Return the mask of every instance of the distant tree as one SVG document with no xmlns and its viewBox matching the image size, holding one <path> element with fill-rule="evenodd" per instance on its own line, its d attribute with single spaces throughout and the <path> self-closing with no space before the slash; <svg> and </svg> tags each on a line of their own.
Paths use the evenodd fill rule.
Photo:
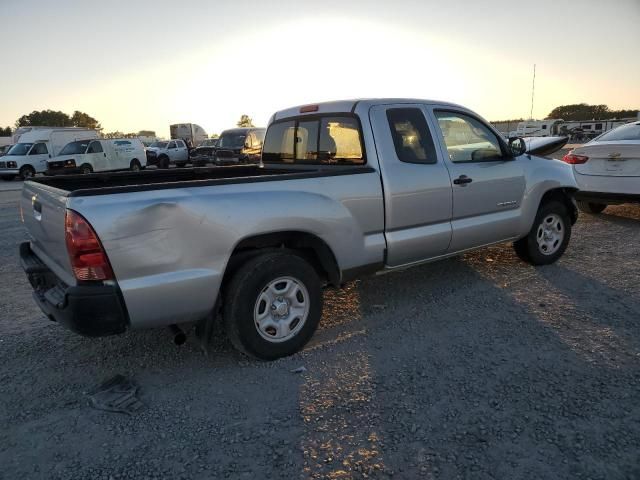
<svg viewBox="0 0 640 480">
<path fill-rule="evenodd" d="M 49 110 L 35 111 L 27 115 L 24 115 L 16 121 L 16 127 L 27 126 L 41 126 L 64 127 L 80 127 L 94 129 L 101 129 L 100 123 L 94 118 L 83 112 L 75 111 L 71 117 L 63 112 L 59 111 Z"/>
<path fill-rule="evenodd" d="M 64 127 L 71 126 L 71 119 L 65 112 L 49 110 L 44 110 L 40 111 L 34 111 L 28 115 L 24 115 L 17 120 L 15 125 L 16 127 L 27 126 L 43 126 Z"/>
<path fill-rule="evenodd" d="M 75 127 L 80 127 L 99 130 L 101 128 L 100 124 L 96 119 L 85 113 L 76 110 L 71 117 L 71 125 Z"/>
<path fill-rule="evenodd" d="M 583 121 L 595 119 L 606 120 L 606 119 L 632 117 L 637 116 L 637 110 L 610 110 L 607 105 L 591 105 L 584 103 L 575 104 L 559 106 L 555 108 L 547 115 L 546 119 L 562 119 L 568 121 Z"/>
<path fill-rule="evenodd" d="M 11 136 L 12 133 L 12 129 L 10 127 L 2 128 L 0 126 L 0 136 L 4 137 L 9 136 Z"/>
<path fill-rule="evenodd" d="M 154 131 L 142 130 L 137 133 L 138 136 L 152 137 L 156 137 L 156 132 Z"/>
<path fill-rule="evenodd" d="M 240 119 L 237 123 L 238 128 L 239 127 L 254 127 L 252 120 L 248 115 L 244 114 L 242 114 Z"/>
<path fill-rule="evenodd" d="M 114 131 L 116 132 L 111 132 L 103 133 L 102 136 L 104 138 L 110 139 L 115 138 L 122 138 L 126 135 L 124 133 L 119 131 Z"/>
<path fill-rule="evenodd" d="M 210 138 L 212 139 L 216 139 L 219 138 L 220 135 L 216 133 L 212 134 L 211 134 Z"/>
</svg>

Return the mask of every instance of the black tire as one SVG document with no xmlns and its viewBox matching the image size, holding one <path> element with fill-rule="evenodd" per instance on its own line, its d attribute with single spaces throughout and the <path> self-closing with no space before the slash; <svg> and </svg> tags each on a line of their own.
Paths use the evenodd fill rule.
<svg viewBox="0 0 640 480">
<path fill-rule="evenodd" d="M 577 205 L 580 211 L 591 214 L 598 214 L 602 212 L 606 207 L 607 209 L 607 204 L 600 203 L 596 203 L 584 201 L 577 201 Z"/>
<path fill-rule="evenodd" d="M 85 174 L 91 174 L 93 171 L 93 169 L 91 165 L 87 164 L 82 164 L 80 167 L 80 173 L 84 175 Z"/>
<path fill-rule="evenodd" d="M 133 159 L 130 164 L 130 170 L 136 172 L 141 170 L 142 168 L 140 163 L 137 159 Z"/>
<path fill-rule="evenodd" d="M 524 261 L 533 265 L 547 265 L 555 262 L 563 255 L 569 243 L 571 235 L 571 218 L 566 207 L 563 203 L 556 201 L 550 201 L 540 206 L 536 215 L 532 228 L 527 236 L 513 243 L 516 254 Z M 551 214 L 555 214 L 561 221 L 562 238 L 558 241 L 557 246 L 552 253 L 544 253 L 538 242 L 539 233 L 540 228 L 544 228 L 542 224 Z"/>
<path fill-rule="evenodd" d="M 321 317 L 323 299 L 321 282 L 314 268 L 308 262 L 291 252 L 271 252 L 252 257 L 240 266 L 224 289 L 224 304 L 223 308 L 225 329 L 232 343 L 239 351 L 262 360 L 272 360 L 290 355 L 302 349 L 315 332 Z M 309 302 L 307 315 L 299 331 L 289 339 L 278 342 L 267 340 L 259 331 L 254 319 L 254 310 L 260 307 L 258 303 L 260 296 L 269 284 L 281 277 L 288 277 L 294 279 L 306 288 L 309 297 L 304 300 Z M 272 306 L 264 304 L 264 308 L 271 308 Z"/>
<path fill-rule="evenodd" d="M 36 172 L 34 168 L 30 165 L 26 165 L 21 168 L 19 172 L 19 176 L 22 180 L 26 180 L 35 176 Z"/>
<path fill-rule="evenodd" d="M 176 167 L 180 168 L 184 168 L 185 167 L 187 163 L 185 162 L 179 162 L 181 163 L 176 163 Z"/>
<path fill-rule="evenodd" d="M 168 169 L 169 167 L 169 159 L 167 156 L 163 155 L 159 157 L 158 162 L 158 168 L 164 169 Z"/>
<path fill-rule="evenodd" d="M 5 181 L 11 181 L 15 179 L 16 175 L 2 175 L 0 178 Z"/>
</svg>

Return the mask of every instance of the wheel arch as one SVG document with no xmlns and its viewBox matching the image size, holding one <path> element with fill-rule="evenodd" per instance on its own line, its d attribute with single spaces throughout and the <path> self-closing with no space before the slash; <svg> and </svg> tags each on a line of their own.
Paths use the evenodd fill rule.
<svg viewBox="0 0 640 480">
<path fill-rule="evenodd" d="M 572 225 L 576 223 L 578 216 L 577 206 L 574 199 L 574 195 L 578 190 L 577 188 L 569 187 L 558 187 L 547 190 L 543 195 L 540 200 L 538 208 L 544 204 L 553 201 L 558 201 L 566 206 L 570 216 Z"/>
<path fill-rule="evenodd" d="M 222 284 L 224 285 L 242 263 L 254 256 L 269 250 L 284 249 L 295 251 L 311 264 L 321 278 L 335 286 L 340 285 L 341 272 L 335 256 L 332 250 L 326 242 L 316 235 L 308 232 L 287 230 L 254 235 L 244 238 L 238 242 L 234 248 L 227 264 Z"/>
</svg>

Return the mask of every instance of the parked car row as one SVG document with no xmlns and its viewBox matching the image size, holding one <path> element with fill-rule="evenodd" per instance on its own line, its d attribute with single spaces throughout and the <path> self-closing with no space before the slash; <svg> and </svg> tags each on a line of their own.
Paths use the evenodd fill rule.
<svg viewBox="0 0 640 480">
<path fill-rule="evenodd" d="M 189 163 L 194 166 L 243 164 L 258 163 L 260 159 L 264 137 L 266 129 L 262 128 L 249 127 L 224 130 L 218 139 L 210 139 L 203 142 L 196 148 L 189 150 L 184 141 L 179 139 L 167 141 L 160 141 L 152 144 L 146 149 L 148 165 L 155 165 L 161 168 L 169 168 L 170 164 L 182 168 Z"/>
<path fill-rule="evenodd" d="M 0 179 L 11 180 L 17 177 L 28 179 L 39 173 L 54 175 L 64 173 L 86 173 L 129 169 L 136 171 L 145 167 L 147 163 L 143 144 L 137 139 L 99 139 L 97 131 L 81 128 L 55 128 L 51 129 L 39 129 L 23 133 L 18 140 L 0 160 Z"/>
</svg>

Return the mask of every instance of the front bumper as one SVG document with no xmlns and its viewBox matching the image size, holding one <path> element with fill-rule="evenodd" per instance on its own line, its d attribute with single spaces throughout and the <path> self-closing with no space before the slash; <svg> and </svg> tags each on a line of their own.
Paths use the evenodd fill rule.
<svg viewBox="0 0 640 480">
<path fill-rule="evenodd" d="M 18 175 L 19 173 L 19 169 L 17 168 L 4 168 L 0 169 L 0 176 L 11 175 Z"/>
<path fill-rule="evenodd" d="M 59 323 L 72 331 L 85 336 L 94 337 L 111 335 L 123 333 L 129 325 L 128 315 L 120 294 L 119 289 L 116 285 L 92 284 L 69 286 L 65 285 L 35 254 L 31 249 L 29 242 L 25 242 L 20 245 L 20 257 L 22 266 L 34 290 L 33 297 L 38 305 L 48 318 Z"/>
</svg>

